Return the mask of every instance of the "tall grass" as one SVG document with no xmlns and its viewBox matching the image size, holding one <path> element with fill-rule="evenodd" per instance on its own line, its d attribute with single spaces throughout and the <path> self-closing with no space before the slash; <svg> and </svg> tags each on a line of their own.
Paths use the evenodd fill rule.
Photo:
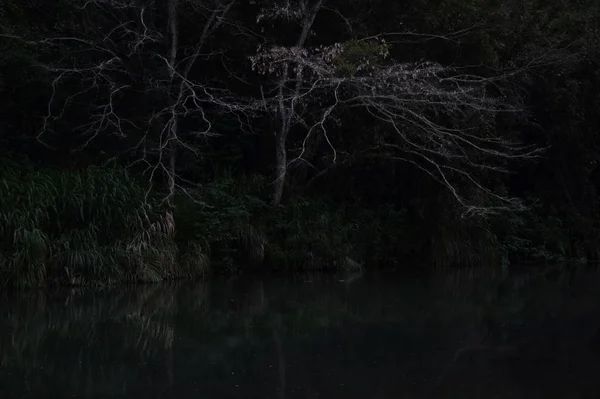
<svg viewBox="0 0 600 399">
<path fill-rule="evenodd" d="M 125 280 L 157 281 L 164 278 L 175 277 L 182 273 L 176 266 L 177 248 L 169 232 L 169 226 L 162 213 L 156 210 L 151 198 L 146 201 L 146 191 L 122 169 L 92 167 L 83 171 L 71 172 L 49 170 L 37 171 L 8 168 L 1 169 L 0 201 L 0 284 L 15 284 L 23 286 L 36 286 L 54 282 L 76 284 L 89 283 L 104 284 Z"/>
</svg>

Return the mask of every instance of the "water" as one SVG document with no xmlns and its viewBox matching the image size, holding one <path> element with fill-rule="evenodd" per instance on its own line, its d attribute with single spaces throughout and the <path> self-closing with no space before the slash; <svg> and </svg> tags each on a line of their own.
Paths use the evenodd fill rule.
<svg viewBox="0 0 600 399">
<path fill-rule="evenodd" d="M 0 398 L 62 397 L 84 398 L 384 398 L 600 398 L 600 274 L 579 270 L 552 276 L 510 276 L 441 274 L 425 281 L 388 277 L 365 277 L 348 284 L 320 276 L 258 280 L 240 279 L 207 283 L 152 286 L 94 291 L 60 290 L 53 293 L 34 292 L 4 295 L 0 301 Z"/>
</svg>

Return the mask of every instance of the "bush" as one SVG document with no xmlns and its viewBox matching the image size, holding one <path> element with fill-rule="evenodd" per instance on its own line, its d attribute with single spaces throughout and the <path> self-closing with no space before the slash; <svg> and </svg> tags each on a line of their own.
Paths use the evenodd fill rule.
<svg viewBox="0 0 600 399">
<path fill-rule="evenodd" d="M 264 183 L 260 176 L 245 176 L 234 178 L 230 171 L 221 171 L 214 180 L 203 187 L 178 194 L 176 198 L 175 223 L 177 227 L 175 239 L 184 254 L 191 248 L 202 248 L 201 253 L 211 255 L 200 257 L 186 255 L 186 259 L 202 259 L 200 263 L 206 263 L 205 270 L 211 263 L 211 271 L 218 274 L 238 272 L 241 267 L 250 263 L 262 263 L 261 258 L 253 262 L 249 259 L 254 252 L 255 257 L 261 257 L 256 248 L 265 246 L 263 234 L 255 227 L 262 216 L 268 210 L 268 205 L 259 198 L 260 188 Z"/>
<path fill-rule="evenodd" d="M 264 229 L 273 240 L 270 250 L 272 266 L 292 270 L 338 270 L 346 267 L 348 263 L 347 258 L 352 258 L 360 254 L 355 249 L 353 237 L 359 228 L 358 221 L 350 218 L 345 210 L 328 201 L 302 198 L 294 200 L 283 208 L 272 213 L 268 219 Z"/>
</svg>

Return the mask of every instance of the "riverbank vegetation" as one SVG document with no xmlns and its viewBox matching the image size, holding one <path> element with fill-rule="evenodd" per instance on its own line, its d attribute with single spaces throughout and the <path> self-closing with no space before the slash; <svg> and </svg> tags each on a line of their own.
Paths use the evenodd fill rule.
<svg viewBox="0 0 600 399">
<path fill-rule="evenodd" d="M 440 267 L 478 266 L 496 268 L 532 262 L 598 261 L 600 247 L 598 113 L 600 108 L 599 7 L 597 2 L 524 1 L 508 5 L 486 0 L 432 2 L 417 0 L 392 5 L 382 1 L 301 0 L 294 2 L 259 0 L 253 2 L 210 0 L 16 2 L 0 0 L 0 98 L 0 285 L 107 284 L 119 281 L 154 281 L 246 272 L 319 270 L 349 274 L 387 267 L 416 273 Z"/>
</svg>

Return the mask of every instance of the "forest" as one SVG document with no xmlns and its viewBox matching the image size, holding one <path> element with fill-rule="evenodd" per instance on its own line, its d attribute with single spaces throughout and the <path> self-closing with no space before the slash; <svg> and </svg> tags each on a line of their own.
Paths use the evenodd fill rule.
<svg viewBox="0 0 600 399">
<path fill-rule="evenodd" d="M 0 286 L 106 285 L 118 282 L 146 282 L 242 273 L 328 271 L 345 274 L 386 269 L 416 274 L 439 268 L 515 268 L 600 260 L 600 141 L 600 3 L 595 0 L 409 0 L 392 2 L 377 0 L 0 0 Z"/>
</svg>

